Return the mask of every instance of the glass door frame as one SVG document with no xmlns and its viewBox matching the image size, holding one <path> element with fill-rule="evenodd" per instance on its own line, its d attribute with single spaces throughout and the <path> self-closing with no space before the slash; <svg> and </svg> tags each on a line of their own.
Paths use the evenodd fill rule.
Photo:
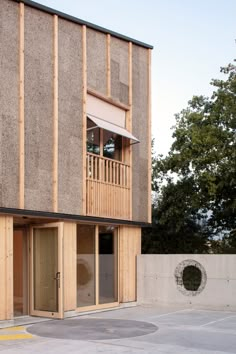
<svg viewBox="0 0 236 354">
<path fill-rule="evenodd" d="M 21 315 L 17 316 L 15 315 L 15 311 L 14 290 L 14 278 L 13 281 L 13 309 L 14 319 L 17 319 L 21 317 L 28 316 L 30 311 L 29 300 L 30 302 L 29 295 L 29 281 L 30 277 L 29 262 L 29 227 L 26 225 L 18 226 L 14 226 L 14 223 L 13 226 L 13 246 L 14 242 L 15 232 L 21 231 L 23 235 L 23 259 L 23 269 L 24 275 L 23 273 L 23 278 L 26 277 L 25 282 L 23 279 L 23 308 L 25 308 L 25 312 L 27 312 Z M 15 255 L 14 250 L 14 246 L 13 248 L 13 265 L 14 263 L 14 259 Z M 13 268 L 13 278 L 14 276 L 14 266 Z"/>
<path fill-rule="evenodd" d="M 120 302 L 119 286 L 120 278 L 119 274 L 120 274 L 119 270 L 120 266 L 119 257 L 120 244 L 119 239 L 119 226 L 114 226 L 115 230 L 114 235 L 114 259 L 115 265 L 114 269 L 115 273 L 114 275 L 116 281 L 115 288 L 117 292 L 117 301 L 109 303 L 99 304 L 99 226 L 110 226 L 106 224 L 96 224 L 95 227 L 95 305 L 84 306 L 78 307 L 78 305 L 77 304 L 76 312 L 83 312 L 95 310 L 100 309 L 105 309 L 117 307 L 119 306 Z"/>
<path fill-rule="evenodd" d="M 63 280 L 63 222 L 56 222 L 58 223 L 39 224 L 30 226 L 30 303 L 29 314 L 33 316 L 37 316 L 51 318 L 56 318 L 60 319 L 64 318 L 64 314 L 63 291 L 63 285 L 64 287 Z M 60 272 L 60 285 L 57 290 L 58 292 L 58 311 L 56 312 L 37 310 L 34 309 L 34 251 L 34 237 L 33 237 L 35 229 L 46 229 L 49 228 L 58 228 L 57 242 L 58 240 L 58 250 L 57 254 L 58 260 L 58 267 L 57 272 Z"/>
</svg>

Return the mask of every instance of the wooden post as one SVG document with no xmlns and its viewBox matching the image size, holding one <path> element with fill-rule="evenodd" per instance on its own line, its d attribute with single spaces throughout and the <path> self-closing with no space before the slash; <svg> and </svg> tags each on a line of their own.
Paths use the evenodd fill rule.
<svg viewBox="0 0 236 354">
<path fill-rule="evenodd" d="M 24 151 L 24 4 L 20 2 L 19 7 L 19 115 L 18 119 L 19 125 L 19 208 L 22 209 L 24 208 Z"/>
<path fill-rule="evenodd" d="M 95 227 L 95 285 L 96 283 L 95 290 L 95 304 L 98 305 L 99 303 L 99 227 L 97 224 Z"/>
<path fill-rule="evenodd" d="M 83 209 L 83 213 L 85 216 L 86 212 L 86 157 L 87 149 L 86 145 L 87 133 L 86 129 L 87 127 L 86 103 L 87 99 L 87 48 L 86 31 L 86 27 L 84 24 L 82 27 L 82 37 L 83 57 L 83 146 L 82 150 L 83 156 L 83 195 L 82 199 Z"/>
<path fill-rule="evenodd" d="M 131 133 L 132 131 L 132 121 L 133 101 L 133 97 L 132 70 L 132 42 L 129 42 L 129 47 L 128 51 L 129 55 L 129 63 L 128 61 L 129 69 L 128 73 L 129 77 L 129 104 L 130 108 L 128 113 L 127 114 L 127 128 Z M 129 149 L 129 162 L 130 168 L 129 179 L 128 183 L 130 190 L 129 204 L 130 212 L 129 218 L 132 220 L 132 192 L 133 194 L 132 187 L 132 148 L 130 144 Z"/>
<path fill-rule="evenodd" d="M 152 218 L 152 210 L 151 203 L 152 205 L 151 194 L 151 185 L 152 165 L 152 158 L 151 153 L 152 155 L 151 146 L 151 139 L 152 141 L 151 132 L 151 49 L 148 49 L 148 86 L 149 84 L 148 93 L 148 222 L 150 222 L 151 224 Z"/>
<path fill-rule="evenodd" d="M 0 290 L 1 288 L 0 295 L 0 320 L 6 320 L 13 319 L 13 217 L 9 216 L 0 216 Z"/>
<path fill-rule="evenodd" d="M 58 16 L 54 14 L 53 19 L 53 64 L 54 68 L 53 77 L 53 211 L 56 212 L 58 211 Z"/>
<path fill-rule="evenodd" d="M 110 46 L 111 38 L 110 34 L 107 34 L 107 96 L 110 97 L 111 97 L 111 53 Z"/>
</svg>

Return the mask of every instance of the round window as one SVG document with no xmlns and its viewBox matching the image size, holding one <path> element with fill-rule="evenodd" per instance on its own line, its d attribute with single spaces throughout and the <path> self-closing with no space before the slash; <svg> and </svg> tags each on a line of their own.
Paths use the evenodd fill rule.
<svg viewBox="0 0 236 354">
<path fill-rule="evenodd" d="M 188 266 L 186 266 L 183 270 L 183 276 L 182 274 L 183 280 L 183 284 L 186 290 L 193 291 L 197 291 L 199 288 L 201 284 L 202 274 L 201 270 L 197 267 L 192 265 Z"/>
<path fill-rule="evenodd" d="M 199 294 L 205 287 L 207 281 L 207 277 L 206 272 L 203 266 L 198 262 L 194 260 L 185 260 L 178 264 L 178 265 L 175 270 L 175 278 L 178 290 L 183 294 L 187 296 L 194 296 Z"/>
</svg>

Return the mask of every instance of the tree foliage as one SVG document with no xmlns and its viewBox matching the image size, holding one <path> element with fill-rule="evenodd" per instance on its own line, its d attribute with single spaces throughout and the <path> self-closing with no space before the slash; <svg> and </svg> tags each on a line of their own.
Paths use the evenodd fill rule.
<svg viewBox="0 0 236 354">
<path fill-rule="evenodd" d="M 188 103 L 188 107 L 176 115 L 176 123 L 173 134 L 174 141 L 167 157 L 158 156 L 153 159 L 153 191 L 157 193 L 157 200 L 154 204 L 154 222 L 152 230 L 152 234 L 159 231 L 158 239 L 162 237 L 163 241 L 168 237 L 174 239 L 179 237 L 190 241 L 182 248 L 182 252 L 189 249 L 190 243 L 193 252 L 207 252 L 208 240 L 212 239 L 212 247 L 216 253 L 220 246 L 227 253 L 236 246 L 235 236 L 236 222 L 236 66 L 231 64 L 221 70 L 226 76 L 226 80 L 212 80 L 211 84 L 215 87 L 211 98 L 196 96 Z M 175 240 L 168 249 L 172 252 L 179 241 Z M 224 235 L 223 240 L 215 241 L 214 236 Z M 196 238 L 200 243 L 195 242 Z M 148 236 L 143 238 L 147 240 Z M 157 226 L 158 230 L 154 231 Z"/>
</svg>

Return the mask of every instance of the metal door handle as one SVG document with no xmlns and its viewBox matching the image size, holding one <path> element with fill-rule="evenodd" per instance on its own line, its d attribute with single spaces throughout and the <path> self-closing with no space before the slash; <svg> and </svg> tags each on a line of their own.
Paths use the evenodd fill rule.
<svg viewBox="0 0 236 354">
<path fill-rule="evenodd" d="M 58 284 L 58 288 L 60 288 L 60 272 L 57 272 L 55 278 L 54 276 L 54 280 L 56 280 Z"/>
</svg>

